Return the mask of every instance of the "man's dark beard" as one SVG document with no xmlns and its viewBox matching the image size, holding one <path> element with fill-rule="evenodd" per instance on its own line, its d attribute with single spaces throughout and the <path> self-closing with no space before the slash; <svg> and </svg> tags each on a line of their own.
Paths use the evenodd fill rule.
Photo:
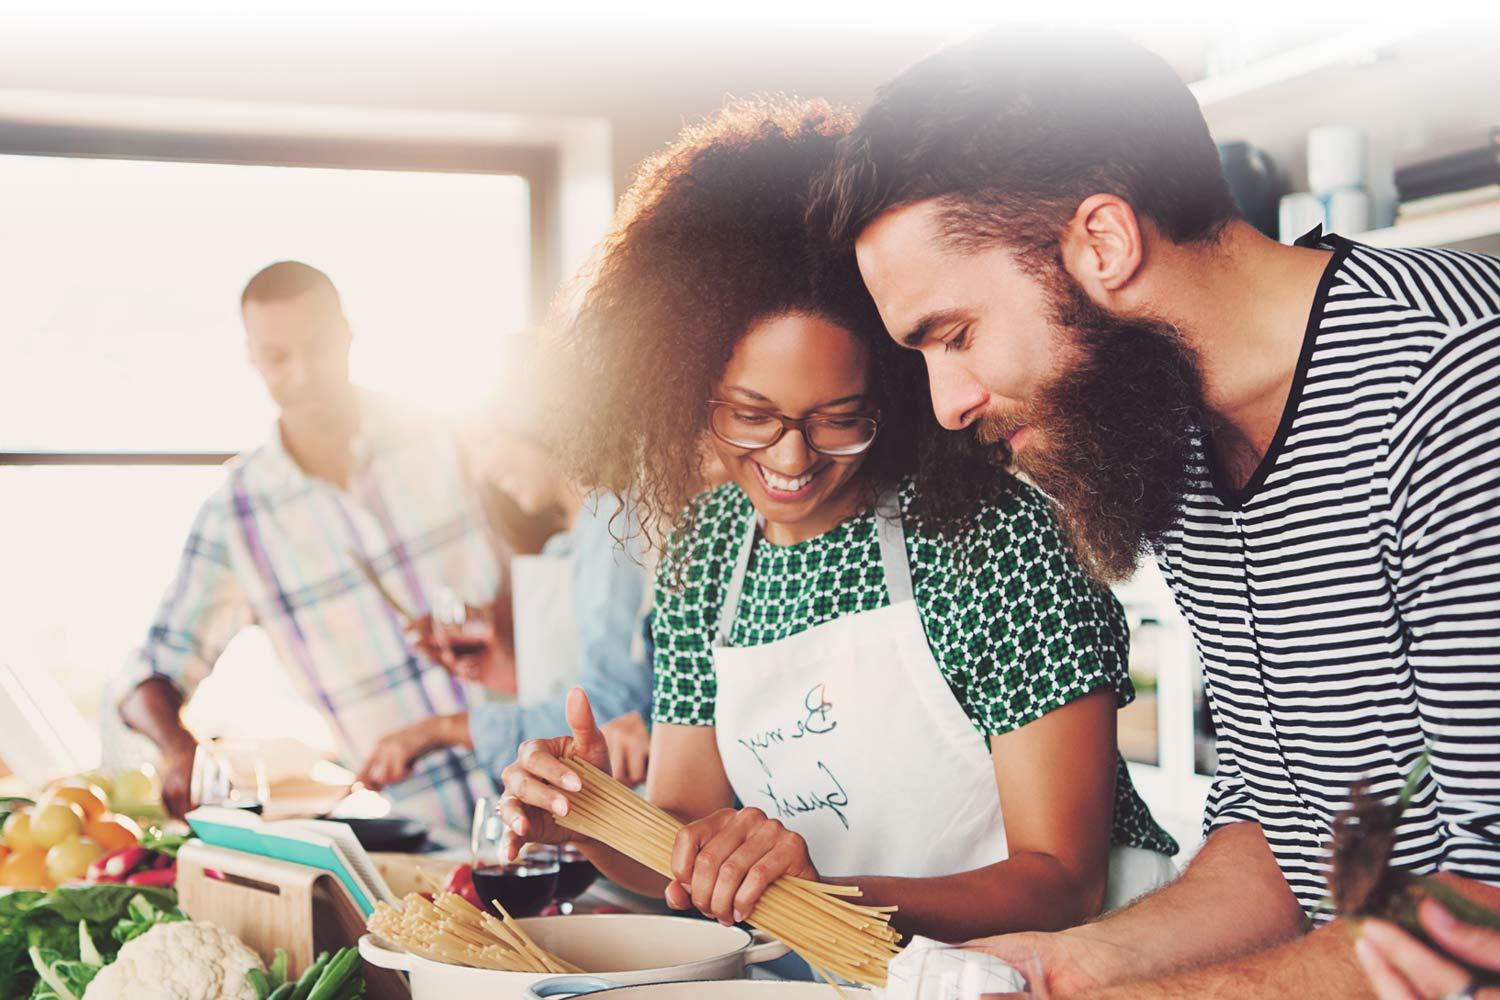
<svg viewBox="0 0 1500 1000">
<path fill-rule="evenodd" d="M 1056 502 L 1061 521 L 1085 569 L 1100 582 L 1111 582 L 1129 577 L 1140 558 L 1177 523 L 1188 484 L 1191 447 L 1203 414 L 1202 381 L 1195 355 L 1174 327 L 1161 321 L 1118 318 L 1094 305 L 1069 277 L 1063 274 L 1052 286 L 1053 322 L 1069 336 L 1072 356 L 1067 368 L 1026 412 L 987 419 L 978 429 L 979 439 L 1008 459 L 1007 437 L 1023 425 L 1042 433 L 1036 445 L 1021 449 L 1013 462 Z"/>
</svg>

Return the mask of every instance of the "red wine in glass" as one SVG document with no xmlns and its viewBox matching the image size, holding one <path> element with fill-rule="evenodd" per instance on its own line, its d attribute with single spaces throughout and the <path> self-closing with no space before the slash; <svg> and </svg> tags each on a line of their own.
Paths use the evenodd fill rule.
<svg viewBox="0 0 1500 1000">
<path fill-rule="evenodd" d="M 487 910 L 499 916 L 491 902 L 497 900 L 512 917 L 526 917 L 538 915 L 553 899 L 558 887 L 559 867 L 556 863 L 530 864 L 524 859 L 512 864 L 476 866 L 472 873 L 475 889 Z"/>
<path fill-rule="evenodd" d="M 460 634 L 448 638 L 448 646 L 456 657 L 463 658 L 479 655 L 486 649 L 487 643 L 483 638 L 474 638 Z"/>
<path fill-rule="evenodd" d="M 558 884 L 555 894 L 555 900 L 562 904 L 562 912 L 567 913 L 572 910 L 571 901 L 577 898 L 593 884 L 599 873 L 586 856 L 575 846 L 567 845 L 560 848 L 558 856 L 559 870 Z"/>
</svg>

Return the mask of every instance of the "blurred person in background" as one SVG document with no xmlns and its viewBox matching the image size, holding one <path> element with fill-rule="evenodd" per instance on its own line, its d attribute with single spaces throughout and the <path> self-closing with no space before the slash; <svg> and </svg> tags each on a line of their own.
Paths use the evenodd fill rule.
<svg viewBox="0 0 1500 1000">
<path fill-rule="evenodd" d="M 164 806 L 175 816 L 190 808 L 190 781 L 197 742 L 180 720 L 180 709 L 238 631 L 254 623 L 263 629 L 300 694 L 326 716 L 341 760 L 355 765 L 369 757 L 381 735 L 421 718 L 465 711 L 483 695 L 479 685 L 459 677 L 491 677 L 494 686 L 506 686 L 504 656 L 492 633 L 473 662 L 441 664 L 428 610 L 438 587 L 452 588 L 472 604 L 487 605 L 497 590 L 499 566 L 456 436 L 448 426 L 350 384 L 349 357 L 353 335 L 336 289 L 326 274 L 301 262 L 283 261 L 265 267 L 246 284 L 241 301 L 249 359 L 279 409 L 269 441 L 228 464 L 224 481 L 200 508 L 178 566 L 144 643 L 115 679 L 123 721 L 155 742 L 162 755 Z M 457 746 L 427 757 L 405 777 L 384 787 L 399 811 L 433 826 L 468 830 L 476 797 L 493 793 L 494 784 L 471 752 Z M 415 619 L 404 620 L 365 574 L 373 573 Z"/>
<path fill-rule="evenodd" d="M 498 426 L 477 433 L 472 455 L 473 474 L 508 499 L 527 524 L 562 524 L 537 554 L 515 553 L 508 562 L 517 701 L 475 703 L 466 711 L 430 717 L 382 738 L 360 775 L 372 788 L 402 780 L 424 756 L 453 746 L 472 750 L 489 773 L 497 776 L 513 762 L 521 743 L 566 729 L 565 698 L 574 683 L 587 690 L 609 736 L 613 772 L 631 785 L 644 781 L 650 742 L 649 725 L 652 690 L 651 654 L 644 626 L 649 612 L 646 554 L 632 516 L 609 493 L 581 491 L 566 478 L 539 435 L 503 415 Z M 513 411 L 517 399 L 507 394 L 505 407 Z"/>
</svg>

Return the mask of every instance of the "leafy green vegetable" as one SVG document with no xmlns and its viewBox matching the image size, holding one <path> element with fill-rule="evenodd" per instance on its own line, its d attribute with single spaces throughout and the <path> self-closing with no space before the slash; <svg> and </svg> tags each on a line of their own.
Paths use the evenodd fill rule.
<svg viewBox="0 0 1500 1000">
<path fill-rule="evenodd" d="M 138 842 L 141 847 L 159 852 L 175 858 L 180 848 L 192 838 L 191 834 L 165 833 L 161 827 L 153 825 L 147 828 Z"/>
<path fill-rule="evenodd" d="M 68 985 L 85 974 L 86 970 L 62 966 L 58 963 L 87 963 L 84 958 L 98 956 L 104 965 L 113 960 L 122 943 L 160 922 L 186 918 L 176 906 L 176 893 L 168 889 L 106 884 L 64 887 L 47 892 L 25 891 L 0 895 L 0 1000 L 23 1000 L 62 997 L 55 984 Z M 40 977 L 33 950 L 43 958 L 45 968 L 56 971 L 53 984 Z M 126 930 L 115 933 L 123 923 Z"/>
<path fill-rule="evenodd" d="M 80 886 L 68 886 L 53 890 L 35 905 L 36 910 L 49 910 L 71 923 L 81 918 L 92 923 L 113 923 L 126 915 L 130 901 L 137 896 L 142 896 L 161 908 L 176 908 L 176 892 L 169 889 L 106 883 Z"/>
<path fill-rule="evenodd" d="M 158 924 L 179 921 L 188 919 L 187 915 L 174 906 L 167 908 L 158 907 L 144 894 L 138 892 L 128 901 L 126 914 L 113 927 L 111 935 L 116 943 L 121 946 L 140 936 Z"/>
</svg>

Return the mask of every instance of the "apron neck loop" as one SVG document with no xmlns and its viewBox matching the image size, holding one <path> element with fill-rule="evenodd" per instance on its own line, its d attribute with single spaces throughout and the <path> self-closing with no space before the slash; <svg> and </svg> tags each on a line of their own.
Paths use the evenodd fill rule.
<svg viewBox="0 0 1500 1000">
<path fill-rule="evenodd" d="M 881 495 L 875 506 L 877 533 L 885 579 L 891 604 L 912 600 L 914 596 L 899 499 L 896 489 L 892 488 Z M 737 614 L 750 559 L 758 536 L 763 526 L 763 519 L 752 509 L 743 539 L 739 548 L 721 609 L 714 646 L 727 646 L 731 628 Z"/>
</svg>

